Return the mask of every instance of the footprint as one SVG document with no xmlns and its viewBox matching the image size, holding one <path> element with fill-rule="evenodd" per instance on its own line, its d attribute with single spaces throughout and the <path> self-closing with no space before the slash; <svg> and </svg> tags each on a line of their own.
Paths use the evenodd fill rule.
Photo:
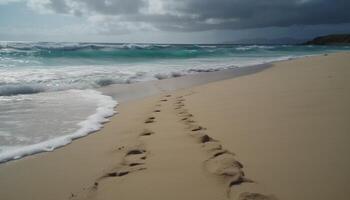
<svg viewBox="0 0 350 200">
<path fill-rule="evenodd" d="M 235 154 L 225 149 L 219 148 L 221 149 L 216 149 L 209 151 L 208 152 L 210 156 L 209 155 L 209 159 L 210 159 L 226 154 L 226 155 L 235 156 Z M 243 164 L 242 167 L 243 169 Z"/>
<path fill-rule="evenodd" d="M 89 190 L 88 195 L 92 194 L 98 190 L 99 182 L 104 179 L 106 178 L 117 177 L 122 177 L 134 172 L 140 171 L 146 169 L 145 165 L 146 153 L 147 152 L 144 147 L 140 144 L 129 148 L 124 157 L 122 161 L 122 162 L 109 172 L 105 174 L 96 180 Z M 74 198 L 74 194 L 73 196 L 72 194 L 70 199 Z"/>
<path fill-rule="evenodd" d="M 243 165 L 235 159 L 233 155 L 223 152 L 218 155 L 210 159 L 205 162 L 205 165 L 208 171 L 212 173 L 221 176 L 229 180 L 229 187 L 240 184 L 244 182 L 248 182 L 248 179 L 246 178 L 242 169 Z M 249 182 L 251 182 L 250 179 Z"/>
<path fill-rule="evenodd" d="M 169 100 L 166 99 L 162 99 L 159 101 L 165 102 Z"/>
<path fill-rule="evenodd" d="M 242 184 L 243 183 L 254 183 L 253 181 L 245 177 L 244 174 L 244 172 L 242 172 L 243 174 L 236 173 L 235 174 L 233 170 L 232 172 L 228 170 L 227 170 L 226 174 L 223 175 L 231 176 L 231 178 L 229 180 L 229 187 L 231 187 Z"/>
<path fill-rule="evenodd" d="M 128 166 L 132 167 L 135 166 L 144 165 L 144 163 L 130 163 Z"/>
<path fill-rule="evenodd" d="M 178 114 L 181 115 L 188 115 L 189 114 L 187 110 L 186 109 L 183 109 L 179 110 Z"/>
<path fill-rule="evenodd" d="M 197 122 L 191 119 L 186 118 L 188 119 L 184 120 L 183 120 L 186 124 L 190 124 L 195 123 Z"/>
<path fill-rule="evenodd" d="M 185 106 L 182 104 L 177 104 L 179 105 L 175 105 L 175 109 L 180 109 Z"/>
<path fill-rule="evenodd" d="M 208 152 L 210 152 L 218 150 L 222 150 L 222 146 L 219 142 L 213 141 L 208 141 L 210 142 L 203 143 L 202 147 L 204 147 L 202 148 Z"/>
<path fill-rule="evenodd" d="M 112 172 L 107 174 L 106 176 L 111 177 L 123 176 L 129 174 L 129 171 L 121 171 L 117 172 Z"/>
<path fill-rule="evenodd" d="M 239 195 L 238 200 L 277 200 L 277 198 L 275 196 L 271 195 L 264 195 L 259 193 L 255 193 L 245 192 Z"/>
<path fill-rule="evenodd" d="M 206 134 L 205 134 L 200 138 L 200 142 L 203 143 L 205 143 L 210 142 L 215 140 Z"/>
<path fill-rule="evenodd" d="M 196 131 L 203 130 L 203 127 L 196 125 L 190 125 L 189 129 L 192 131 Z"/>
<path fill-rule="evenodd" d="M 146 119 L 145 122 L 146 123 L 153 123 L 155 119 L 155 117 L 150 117 Z"/>
<path fill-rule="evenodd" d="M 186 111 L 183 111 L 179 113 L 182 117 L 188 117 L 186 118 L 192 117 L 194 116 Z"/>
<path fill-rule="evenodd" d="M 169 95 L 164 96 L 166 97 L 171 97 L 170 93 Z"/>
<path fill-rule="evenodd" d="M 140 144 L 129 148 L 128 149 L 123 159 L 117 167 L 103 176 L 102 177 L 102 178 L 111 177 L 119 177 L 124 176 L 132 172 L 146 169 L 144 165 L 145 165 L 146 154 L 147 152 L 144 147 Z"/>
<path fill-rule="evenodd" d="M 143 166 L 145 164 L 137 163 L 132 163 L 129 165 L 122 165 L 118 167 L 110 172 L 106 173 L 104 176 L 100 177 L 98 181 L 105 178 L 112 177 L 121 177 L 137 171 L 145 170 L 147 168 Z"/>
<path fill-rule="evenodd" d="M 179 111 L 178 114 L 182 115 L 183 114 L 188 114 L 188 110 L 187 109 L 183 109 Z"/>
<path fill-rule="evenodd" d="M 133 149 L 129 150 L 126 154 L 126 156 L 130 155 L 141 154 L 145 153 L 146 151 L 142 149 Z"/>
<path fill-rule="evenodd" d="M 147 168 L 142 165 L 144 164 L 136 164 L 134 163 L 130 165 L 123 165 L 116 168 L 118 169 L 113 170 L 113 171 L 106 174 L 99 179 L 110 177 L 121 177 L 129 174 L 133 172 L 144 170 Z"/>
<path fill-rule="evenodd" d="M 154 132 L 147 129 L 146 129 L 139 135 L 142 136 L 149 136 L 154 134 Z"/>
<path fill-rule="evenodd" d="M 181 102 L 175 102 L 175 105 L 181 106 L 185 106 L 185 104 L 180 101 Z"/>
<path fill-rule="evenodd" d="M 155 113 L 161 112 L 161 110 L 159 109 L 154 110 Z"/>
</svg>

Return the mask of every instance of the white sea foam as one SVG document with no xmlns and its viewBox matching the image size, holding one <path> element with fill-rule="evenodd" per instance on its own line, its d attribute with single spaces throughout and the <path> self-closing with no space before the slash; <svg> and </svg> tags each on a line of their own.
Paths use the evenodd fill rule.
<svg viewBox="0 0 350 200">
<path fill-rule="evenodd" d="M 0 96 L 4 96 L 22 94 L 29 94 L 43 92 L 59 91 L 73 89 L 83 89 L 96 88 L 113 84 L 126 84 L 136 82 L 170 78 L 201 72 L 210 72 L 229 68 L 234 66 L 241 67 L 288 59 L 286 56 L 260 57 L 243 57 L 209 58 L 205 58 L 178 60 L 166 60 L 166 62 L 161 60 L 157 61 L 140 63 L 105 65 L 93 65 L 71 66 L 45 67 L 29 66 L 22 68 L 0 68 L 0 74 L 4 75 L 0 77 Z"/>
<path fill-rule="evenodd" d="M 5 146 L 1 148 L 2 150 L 0 153 L 0 162 L 5 162 L 14 159 L 18 159 L 25 156 L 30 155 L 41 152 L 50 151 L 68 144 L 72 142 L 72 140 L 85 136 L 102 128 L 104 122 L 108 121 L 108 117 L 112 116 L 115 112 L 114 109 L 117 104 L 118 103 L 109 96 L 102 95 L 100 92 L 93 90 L 73 90 L 70 92 L 78 93 L 84 98 L 88 98 L 93 101 L 96 101 L 97 108 L 95 113 L 91 115 L 85 120 L 78 123 L 78 130 L 74 131 L 73 133 L 57 137 L 44 141 L 34 144 L 23 146 Z M 3 133 L 2 136 L 11 136 L 7 133 Z"/>
<path fill-rule="evenodd" d="M 277 48 L 273 46 L 259 45 L 250 45 L 248 46 L 241 46 L 236 48 L 236 50 L 240 50 L 244 51 L 256 49 L 272 49 Z"/>
</svg>

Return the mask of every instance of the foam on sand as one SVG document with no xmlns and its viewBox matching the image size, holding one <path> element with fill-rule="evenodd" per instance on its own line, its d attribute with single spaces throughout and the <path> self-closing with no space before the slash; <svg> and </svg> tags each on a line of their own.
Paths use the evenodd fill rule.
<svg viewBox="0 0 350 200">
<path fill-rule="evenodd" d="M 72 142 L 72 140 L 85 136 L 102 128 L 103 127 L 103 123 L 108 121 L 107 117 L 110 117 L 115 114 L 114 108 L 118 103 L 112 97 L 103 95 L 99 92 L 94 90 L 74 90 L 74 92 L 78 92 L 82 97 L 91 98 L 97 101 L 97 105 L 96 112 L 88 117 L 87 119 L 78 123 L 79 129 L 76 131 L 70 134 L 53 138 L 39 143 L 25 146 L 12 146 L 7 148 L 2 152 L 0 154 L 0 162 L 5 162 L 10 160 L 17 159 L 21 158 L 25 156 L 35 154 L 41 152 L 53 151 L 55 149 L 66 145 Z"/>
</svg>

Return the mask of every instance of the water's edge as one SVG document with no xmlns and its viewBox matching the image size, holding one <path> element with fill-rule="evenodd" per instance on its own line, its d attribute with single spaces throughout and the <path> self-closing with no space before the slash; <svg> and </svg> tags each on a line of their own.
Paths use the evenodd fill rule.
<svg viewBox="0 0 350 200">
<path fill-rule="evenodd" d="M 147 97 L 165 92 L 169 92 L 181 89 L 202 85 L 213 82 L 244 76 L 260 72 L 271 67 L 274 63 L 286 61 L 284 60 L 244 67 L 235 67 L 218 71 L 210 72 L 201 72 L 197 74 L 187 75 L 179 77 L 160 80 L 155 80 L 135 83 L 127 84 L 113 84 L 96 89 L 100 94 L 112 97 L 109 104 L 102 109 L 105 114 L 100 115 L 96 113 L 81 123 L 88 123 L 94 117 L 95 128 L 90 130 L 86 130 L 81 134 L 73 136 L 57 138 L 51 139 L 53 140 L 42 142 L 47 143 L 55 144 L 49 148 L 34 148 L 41 144 L 30 145 L 35 147 L 29 150 L 25 148 L 17 150 L 21 155 L 19 156 L 15 153 L 11 155 L 7 155 L 6 157 L 0 157 L 0 164 L 37 154 L 39 153 L 53 151 L 56 149 L 61 148 L 71 143 L 75 140 L 89 135 L 93 133 L 96 133 L 103 128 L 103 123 L 108 122 L 108 118 L 112 116 L 116 113 L 115 107 L 121 103 L 125 103 L 132 100 L 138 100 Z M 310 56 L 303 56 L 295 59 L 301 59 Z M 60 140 L 60 143 L 54 140 Z"/>
<path fill-rule="evenodd" d="M 99 88 L 97 90 L 102 92 L 102 94 L 110 96 L 118 100 L 119 103 L 123 103 L 127 102 L 131 100 L 135 100 L 140 99 L 165 92 L 169 92 L 181 89 L 207 84 L 213 82 L 224 80 L 251 74 L 259 72 L 271 67 L 274 62 L 261 64 L 244 67 L 239 67 L 211 72 L 201 72 L 197 74 L 186 75 L 184 76 L 159 80 L 155 80 L 135 83 L 129 84 L 115 84 Z"/>
</svg>

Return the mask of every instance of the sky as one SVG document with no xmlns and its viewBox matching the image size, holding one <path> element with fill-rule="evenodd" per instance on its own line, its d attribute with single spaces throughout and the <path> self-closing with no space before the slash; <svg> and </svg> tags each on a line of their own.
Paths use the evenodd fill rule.
<svg viewBox="0 0 350 200">
<path fill-rule="evenodd" d="M 215 43 L 243 41 L 262 38 L 271 40 L 281 38 L 309 39 L 317 36 L 336 33 L 350 33 L 350 0 L 0 0 L 0 41 L 28 41 L 79 42 L 121 42 L 144 43 Z"/>
</svg>

